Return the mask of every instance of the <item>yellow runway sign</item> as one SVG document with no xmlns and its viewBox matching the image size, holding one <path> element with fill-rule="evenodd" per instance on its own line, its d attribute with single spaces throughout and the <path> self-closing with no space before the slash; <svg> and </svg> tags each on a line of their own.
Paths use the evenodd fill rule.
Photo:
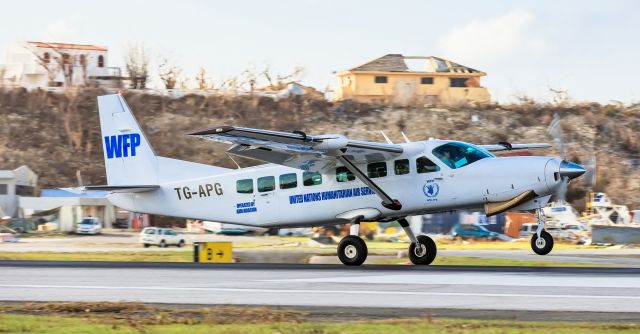
<svg viewBox="0 0 640 334">
<path fill-rule="evenodd" d="M 194 261 L 198 262 L 223 263 L 229 263 L 233 262 L 232 246 L 232 242 L 200 242 L 194 244 Z"/>
</svg>

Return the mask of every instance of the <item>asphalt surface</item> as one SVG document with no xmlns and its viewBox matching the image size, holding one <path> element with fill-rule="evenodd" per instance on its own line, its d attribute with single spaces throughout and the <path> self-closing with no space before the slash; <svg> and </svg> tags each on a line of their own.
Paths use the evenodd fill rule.
<svg viewBox="0 0 640 334">
<path fill-rule="evenodd" d="M 639 320 L 640 314 L 640 269 L 628 268 L 560 268 L 508 267 L 391 266 L 371 265 L 355 268 L 329 265 L 247 264 L 143 263 L 9 261 L 0 261 L 0 301 L 138 301 L 152 303 L 185 304 L 221 304 L 352 308 L 424 309 L 489 311 L 504 310 L 511 312 L 548 312 L 609 314 L 608 319 Z"/>
</svg>

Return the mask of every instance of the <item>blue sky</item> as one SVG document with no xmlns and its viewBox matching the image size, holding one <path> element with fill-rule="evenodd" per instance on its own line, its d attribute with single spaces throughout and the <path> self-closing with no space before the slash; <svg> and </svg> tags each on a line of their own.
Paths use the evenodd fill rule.
<svg viewBox="0 0 640 334">
<path fill-rule="evenodd" d="M 192 83 L 198 69 L 204 66 L 217 82 L 238 75 L 246 69 L 259 71 L 269 64 L 274 72 L 287 73 L 297 64 L 305 67 L 303 82 L 323 89 L 334 81 L 332 72 L 349 68 L 388 53 L 401 53 L 407 55 L 436 55 L 488 72 L 483 83 L 498 101 L 512 101 L 515 96 L 527 95 L 542 100 L 550 100 L 549 88 L 566 89 L 574 100 L 640 102 L 640 46 L 638 42 L 640 2 L 636 1 L 422 1 L 288 1 L 163 1 L 112 0 L 106 1 L 46 1 L 11 0 L 3 2 L 6 14 L 0 22 L 0 49 L 22 40 L 43 40 L 95 44 L 110 47 L 110 66 L 122 66 L 127 45 L 133 42 L 143 42 L 150 48 L 153 62 L 162 54 L 179 63 Z"/>
</svg>

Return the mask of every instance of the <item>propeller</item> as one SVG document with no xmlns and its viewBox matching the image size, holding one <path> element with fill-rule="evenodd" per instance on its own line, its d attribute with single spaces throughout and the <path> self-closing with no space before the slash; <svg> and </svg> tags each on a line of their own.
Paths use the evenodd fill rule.
<svg viewBox="0 0 640 334">
<path fill-rule="evenodd" d="M 596 180 L 596 161 L 595 154 L 591 157 L 584 168 L 567 160 L 560 117 L 558 113 L 554 113 L 553 118 L 547 130 L 548 134 L 553 140 L 563 161 L 560 166 L 560 173 L 562 181 L 556 192 L 555 197 L 556 202 L 565 203 L 566 201 L 566 195 L 570 179 L 574 178 L 581 175 L 586 172 L 586 181 L 592 188 L 595 184 Z"/>
</svg>

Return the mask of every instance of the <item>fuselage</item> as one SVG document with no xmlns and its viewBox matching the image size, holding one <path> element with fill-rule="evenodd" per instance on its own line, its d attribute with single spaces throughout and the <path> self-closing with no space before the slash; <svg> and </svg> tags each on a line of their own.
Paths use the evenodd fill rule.
<svg viewBox="0 0 640 334">
<path fill-rule="evenodd" d="M 534 156 L 512 157 L 496 157 L 476 146 L 464 143 L 451 141 L 430 140 L 403 144 L 404 153 L 390 161 L 356 164 L 360 169 L 367 172 L 373 181 L 393 198 L 400 201 L 402 209 L 398 211 L 385 208 L 376 194 L 367 186 L 338 165 L 325 168 L 316 174 L 279 165 L 270 164 L 233 170 L 209 176 L 163 183 L 157 191 L 141 193 L 114 193 L 107 196 L 113 204 L 131 211 L 253 226 L 312 226 L 330 224 L 349 217 L 351 212 L 364 212 L 367 219 L 378 220 L 428 213 L 465 209 L 481 209 L 485 203 L 505 201 L 531 189 L 540 199 L 554 193 L 561 182 L 557 176 L 561 160 L 556 158 Z M 470 163 L 463 157 L 455 162 L 440 154 L 434 154 L 434 149 L 448 143 L 458 143 L 482 151 L 486 156 Z"/>
</svg>

